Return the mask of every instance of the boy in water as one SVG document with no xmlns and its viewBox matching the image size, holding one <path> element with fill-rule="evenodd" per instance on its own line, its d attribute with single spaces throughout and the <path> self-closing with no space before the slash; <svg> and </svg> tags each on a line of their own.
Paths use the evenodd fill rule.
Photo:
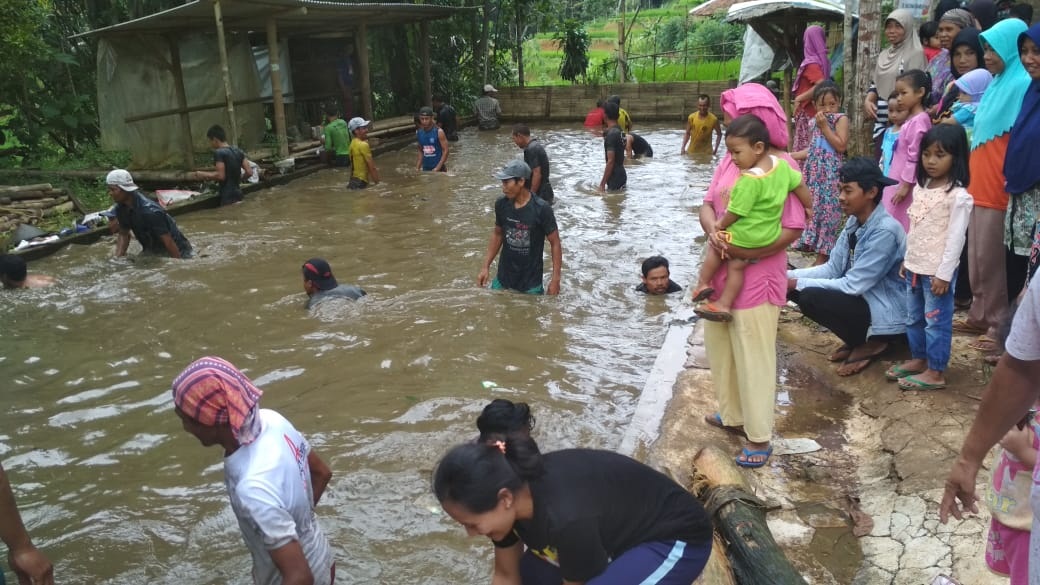
<svg viewBox="0 0 1040 585">
<path fill-rule="evenodd" d="M 728 128 L 725 142 L 733 162 L 742 172 L 731 192 L 727 211 L 717 224 L 717 232 L 711 236 L 724 249 L 731 246 L 747 249 L 755 249 L 769 246 L 779 238 L 781 231 L 780 221 L 788 194 L 793 191 L 806 209 L 806 215 L 811 214 L 812 196 L 800 173 L 790 167 L 786 161 L 769 154 L 770 139 L 768 130 L 762 120 L 752 114 L 737 117 Z M 694 311 L 701 317 L 712 321 L 727 322 L 732 320 L 731 307 L 743 286 L 745 269 L 748 261 L 725 257 L 724 253 L 711 246 L 701 269 L 698 282 L 693 294 L 693 300 L 697 302 L 706 300 L 716 292 L 709 283 L 725 259 L 727 263 L 727 278 L 725 287 L 718 299 L 698 306 Z"/>
<path fill-rule="evenodd" d="M 348 124 L 348 128 L 353 136 L 349 149 L 352 169 L 350 182 L 348 184 L 348 189 L 362 189 L 367 187 L 370 182 L 374 184 L 379 182 L 379 175 L 378 170 L 374 163 L 370 146 L 366 139 L 371 122 L 355 116 Z"/>
<path fill-rule="evenodd" d="M 243 196 L 240 187 L 240 183 L 243 178 L 248 179 L 252 173 L 252 169 L 246 154 L 240 148 L 228 144 L 225 131 L 220 125 L 214 125 L 207 132 L 207 137 L 214 152 L 214 159 L 215 171 L 198 171 L 196 174 L 199 179 L 219 181 L 220 204 L 223 206 L 242 202 Z"/>
</svg>

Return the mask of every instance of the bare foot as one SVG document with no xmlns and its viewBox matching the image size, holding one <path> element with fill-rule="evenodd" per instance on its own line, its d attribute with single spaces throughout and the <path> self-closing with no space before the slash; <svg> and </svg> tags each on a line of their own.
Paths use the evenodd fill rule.
<svg viewBox="0 0 1040 585">
<path fill-rule="evenodd" d="M 833 362 L 845 361 L 849 356 L 853 350 L 847 345 L 844 344 L 834 350 L 828 357 L 828 361 Z"/>
<path fill-rule="evenodd" d="M 851 376 L 859 373 L 867 367 L 880 355 L 889 347 L 886 342 L 868 340 L 867 342 L 853 349 L 849 356 L 842 365 L 838 367 L 837 374 L 841 376 Z"/>
</svg>

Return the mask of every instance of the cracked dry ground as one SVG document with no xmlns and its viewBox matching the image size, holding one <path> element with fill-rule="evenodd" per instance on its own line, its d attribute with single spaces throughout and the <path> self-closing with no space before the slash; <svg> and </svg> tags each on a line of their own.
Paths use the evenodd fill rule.
<svg viewBox="0 0 1040 585">
<path fill-rule="evenodd" d="M 765 469 L 744 472 L 759 497 L 778 507 L 769 513 L 770 526 L 777 541 L 810 583 L 873 585 L 929 585 L 937 575 L 948 575 L 963 585 L 1004 584 L 1008 581 L 989 572 L 984 560 L 988 515 L 980 504 L 980 516 L 942 526 L 938 520 L 938 505 L 946 476 L 975 415 L 989 372 L 978 353 L 966 347 L 971 338 L 955 337 L 946 390 L 904 392 L 883 377 L 888 365 L 909 356 L 905 346 L 892 350 L 858 376 L 839 378 L 826 357 L 839 343 L 835 337 L 803 319 L 798 312 L 784 310 L 778 343 L 781 370 L 775 445 L 781 447 Z M 715 444 L 736 453 L 741 442 L 701 423 L 702 417 L 715 409 L 709 372 L 704 367 L 699 326 L 691 338 L 689 367 L 680 375 L 651 460 L 683 481 L 699 445 Z M 801 438 L 814 439 L 822 448 L 816 452 L 783 454 L 785 445 Z M 989 461 L 978 477 L 978 493 L 982 495 L 989 480 Z"/>
</svg>

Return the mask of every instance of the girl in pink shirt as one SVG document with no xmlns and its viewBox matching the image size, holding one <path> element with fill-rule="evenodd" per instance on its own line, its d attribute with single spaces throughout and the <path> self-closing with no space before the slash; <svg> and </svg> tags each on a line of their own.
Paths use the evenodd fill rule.
<svg viewBox="0 0 1040 585">
<path fill-rule="evenodd" d="M 1001 451 L 996 464 L 993 468 L 990 484 L 987 489 L 985 502 L 992 515 L 985 556 L 988 567 L 996 573 L 1010 577 L 1010 585 L 1029 585 L 1028 569 L 1032 515 L 1030 496 L 1040 440 L 1033 425 L 1032 411 L 1018 426 L 1012 428 L 1000 441 Z"/>
<path fill-rule="evenodd" d="M 905 230 L 909 230 L 909 218 L 907 213 L 912 201 L 912 191 L 916 182 L 916 169 L 920 153 L 919 147 L 922 136 L 933 126 L 924 106 L 927 102 L 931 86 L 929 76 L 923 71 L 915 69 L 908 71 L 897 78 L 896 84 L 897 102 L 900 109 L 906 111 L 908 117 L 900 129 L 888 176 L 900 182 L 884 190 L 882 202 L 887 212 L 901 224 Z"/>
</svg>

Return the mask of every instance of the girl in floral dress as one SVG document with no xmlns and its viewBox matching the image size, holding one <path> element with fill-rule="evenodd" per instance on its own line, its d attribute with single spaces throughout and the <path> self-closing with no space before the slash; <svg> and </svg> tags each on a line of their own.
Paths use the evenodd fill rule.
<svg viewBox="0 0 1040 585">
<path fill-rule="evenodd" d="M 805 181 L 813 196 L 813 215 L 796 247 L 800 251 L 817 253 L 815 265 L 825 264 L 837 238 L 843 214 L 838 200 L 839 182 L 839 169 L 843 163 L 849 134 L 849 121 L 846 115 L 839 112 L 841 100 L 840 90 L 834 82 L 826 81 L 816 87 L 813 94 L 813 100 L 817 112 L 812 122 L 812 136 L 808 149 L 793 153 L 792 157 L 803 162 Z"/>
</svg>

